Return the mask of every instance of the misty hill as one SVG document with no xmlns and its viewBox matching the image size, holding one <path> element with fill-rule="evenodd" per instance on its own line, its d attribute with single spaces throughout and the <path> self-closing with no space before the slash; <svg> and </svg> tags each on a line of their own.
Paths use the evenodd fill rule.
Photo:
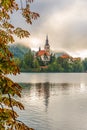
<svg viewBox="0 0 87 130">
<path fill-rule="evenodd" d="M 67 54 L 69 53 L 63 52 L 55 52 L 55 56 L 56 58 L 61 56 L 65 54 L 69 55 Z"/>
<path fill-rule="evenodd" d="M 14 55 L 14 57 L 19 58 L 23 58 L 23 56 L 31 49 L 23 45 L 19 44 L 15 44 L 11 45 L 13 44 L 9 45 L 9 49 Z M 57 59 L 57 57 L 59 57 L 64 54 L 68 54 L 65 52 L 54 52 Z M 34 53 L 36 52 L 31 52 Z"/>
<path fill-rule="evenodd" d="M 24 54 L 26 54 L 29 50 L 30 48 L 27 47 L 23 45 L 17 44 L 13 44 L 15 45 L 11 45 L 10 44 L 9 49 L 14 55 L 14 57 L 19 58 L 23 58 Z"/>
</svg>

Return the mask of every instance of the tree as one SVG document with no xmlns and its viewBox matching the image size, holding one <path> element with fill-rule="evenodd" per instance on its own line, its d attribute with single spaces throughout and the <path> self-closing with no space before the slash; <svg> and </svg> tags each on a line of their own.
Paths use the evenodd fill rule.
<svg viewBox="0 0 87 130">
<path fill-rule="evenodd" d="M 24 61 L 28 68 L 32 68 L 33 64 L 33 61 L 34 57 L 32 52 L 31 49 L 28 51 L 29 52 L 25 54 L 24 57 Z"/>
<path fill-rule="evenodd" d="M 73 64 L 73 72 L 83 72 L 83 65 L 81 60 L 76 60 L 78 61 L 74 61 Z"/>
<path fill-rule="evenodd" d="M 87 72 L 87 59 L 86 57 L 83 61 L 83 64 L 84 72 Z"/>
<path fill-rule="evenodd" d="M 39 63 L 37 59 L 34 59 L 33 62 L 33 68 L 38 68 L 39 71 L 40 67 Z"/>
<path fill-rule="evenodd" d="M 9 51 L 8 46 L 9 43 L 13 43 L 15 41 L 14 36 L 15 35 L 20 38 L 27 37 L 29 37 L 30 33 L 27 31 L 19 27 L 15 28 L 10 22 L 11 14 L 13 14 L 15 10 L 17 11 L 21 10 L 21 13 L 22 15 L 25 19 L 27 23 L 32 24 L 32 20 L 34 19 L 38 19 L 36 18 L 39 17 L 39 14 L 30 11 L 30 2 L 34 1 L 32 0 L 25 0 L 26 4 L 26 5 L 24 8 L 23 5 L 22 0 L 21 1 L 21 8 L 19 8 L 19 6 L 16 1 L 17 0 L 0 0 L 0 130 L 32 130 L 32 128 L 30 128 L 27 126 L 22 122 L 18 120 L 17 119 L 18 115 L 16 111 L 14 111 L 14 105 L 22 110 L 24 109 L 24 106 L 19 102 L 14 99 L 15 94 L 16 95 L 20 97 L 21 97 L 21 90 L 22 90 L 21 86 L 16 83 L 15 83 L 10 79 L 7 77 L 5 76 L 8 74 L 12 74 L 17 75 L 15 74 L 19 73 L 19 69 L 16 65 L 14 60 L 13 57 L 12 53 Z"/>
</svg>

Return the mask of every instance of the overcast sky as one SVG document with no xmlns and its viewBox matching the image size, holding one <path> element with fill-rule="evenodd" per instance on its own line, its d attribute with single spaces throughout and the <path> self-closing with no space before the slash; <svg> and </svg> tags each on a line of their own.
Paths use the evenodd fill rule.
<svg viewBox="0 0 87 130">
<path fill-rule="evenodd" d="M 45 43 L 45 39 L 47 34 L 49 38 L 49 43 L 51 47 L 51 49 L 56 50 L 65 50 L 72 53 L 73 54 L 82 55 L 86 55 L 87 49 L 87 0 L 35 0 L 31 5 L 32 12 L 33 11 L 35 11 L 39 13 L 40 14 L 40 18 L 37 19 L 39 20 L 34 21 L 34 23 L 30 26 L 26 24 L 25 23 L 22 19 L 21 16 L 19 20 L 19 16 L 21 15 L 17 15 L 14 20 L 14 23 L 16 19 L 16 21 L 15 25 L 20 24 L 21 27 L 25 27 L 25 29 L 29 30 L 31 34 L 30 39 L 24 39 L 22 42 L 33 48 L 38 48 L 39 46 L 43 47 Z M 82 54 L 80 53 L 81 51 L 82 53 Z"/>
</svg>

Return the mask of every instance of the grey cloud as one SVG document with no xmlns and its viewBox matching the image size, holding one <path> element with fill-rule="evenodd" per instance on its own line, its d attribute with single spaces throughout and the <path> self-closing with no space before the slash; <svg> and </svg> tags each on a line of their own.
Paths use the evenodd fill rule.
<svg viewBox="0 0 87 130">
<path fill-rule="evenodd" d="M 14 22 L 16 24 L 17 24 L 21 22 L 21 26 L 25 27 L 26 29 L 30 30 L 32 37 L 37 37 L 38 39 L 42 39 L 43 43 L 41 44 L 44 44 L 43 38 L 45 41 L 45 37 L 47 33 L 49 36 L 49 42 L 52 48 L 55 49 L 60 49 L 72 51 L 76 51 L 80 50 L 87 49 L 87 14 L 86 16 L 87 8 L 87 0 L 49 0 L 51 1 L 43 0 L 35 0 L 31 5 L 32 12 L 33 11 L 35 11 L 39 13 L 40 14 L 40 18 L 34 22 L 32 26 L 27 26 L 23 20 L 21 18 L 17 21 L 20 15 L 16 16 Z M 16 20 L 16 23 L 15 22 Z"/>
<path fill-rule="evenodd" d="M 53 1 L 51 0 L 50 2 L 46 2 L 46 1 L 41 3 L 41 1 L 39 7 L 40 5 L 41 18 L 39 26 L 38 27 L 38 23 L 36 24 L 37 26 L 33 26 L 36 31 L 38 31 L 38 33 L 42 33 L 41 35 L 48 33 L 50 37 L 50 41 L 53 48 L 63 48 L 71 50 L 79 50 L 87 48 L 87 37 L 86 39 L 87 33 L 87 16 L 85 15 L 87 10 L 87 9 L 85 5 L 86 3 L 87 5 L 87 1 L 77 0 L 57 0 Z M 55 23 L 55 19 L 51 19 L 53 23 L 54 24 L 49 25 L 49 22 L 51 22 L 47 20 L 52 16 L 52 18 L 54 13 L 55 14 L 58 13 L 56 17 L 59 15 L 61 20 L 62 15 L 66 15 L 67 12 L 68 14 L 72 16 L 68 17 L 64 16 L 67 18 L 62 20 L 66 20 L 68 21 L 63 21 L 63 24 L 59 25 L 59 22 Z M 42 19 L 43 13 L 45 17 L 43 17 Z M 48 12 L 52 11 L 51 12 L 51 13 Z M 37 4 L 36 2 L 35 4 Z M 54 27 L 55 26 L 57 27 Z"/>
<path fill-rule="evenodd" d="M 39 25 L 42 25 L 45 21 L 46 23 L 46 19 L 50 19 L 49 18 L 52 14 L 56 12 L 60 12 L 65 10 L 69 10 L 67 9 L 69 8 L 75 4 L 75 0 L 49 0 L 51 1 L 44 0 L 38 1 L 40 0 L 38 0 L 34 1 L 31 5 L 31 10 L 33 10 L 39 13 L 40 14 Z M 36 21 L 37 25 L 38 27 L 38 24 Z"/>
<path fill-rule="evenodd" d="M 85 21 L 82 25 L 77 23 L 78 24 L 72 24 L 69 26 L 67 26 L 60 31 L 60 32 L 61 33 L 57 32 L 59 30 L 56 30 L 56 32 L 54 36 L 52 36 L 52 39 L 54 39 L 52 43 L 54 48 L 61 48 L 72 51 L 76 51 L 80 50 L 87 49 L 87 24 Z M 55 44 L 54 42 L 55 40 Z"/>
<path fill-rule="evenodd" d="M 53 10 L 57 8 L 58 10 L 62 10 L 66 8 L 66 9 L 70 6 L 72 6 L 75 2 L 77 0 L 49 0 L 51 1 L 44 0 L 38 1 L 40 0 L 36 0 L 32 5 L 31 7 L 32 9 L 36 9 L 37 12 L 39 8 L 39 11 L 44 13 L 44 12 Z"/>
</svg>

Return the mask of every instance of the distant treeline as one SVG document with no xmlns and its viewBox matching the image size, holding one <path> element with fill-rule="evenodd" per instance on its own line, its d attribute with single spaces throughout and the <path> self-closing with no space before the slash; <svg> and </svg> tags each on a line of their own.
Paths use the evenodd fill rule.
<svg viewBox="0 0 87 130">
<path fill-rule="evenodd" d="M 22 58 L 18 57 L 15 57 L 15 60 L 20 69 L 21 72 L 87 72 L 87 58 L 83 59 L 85 60 L 78 59 L 80 60 L 71 61 L 70 59 L 66 58 L 64 59 L 60 57 L 56 57 L 55 55 L 51 55 L 50 61 L 46 63 L 42 61 L 40 57 L 35 57 L 35 52 L 31 51 L 31 49 L 30 49 L 25 53 L 24 54 Z"/>
</svg>

